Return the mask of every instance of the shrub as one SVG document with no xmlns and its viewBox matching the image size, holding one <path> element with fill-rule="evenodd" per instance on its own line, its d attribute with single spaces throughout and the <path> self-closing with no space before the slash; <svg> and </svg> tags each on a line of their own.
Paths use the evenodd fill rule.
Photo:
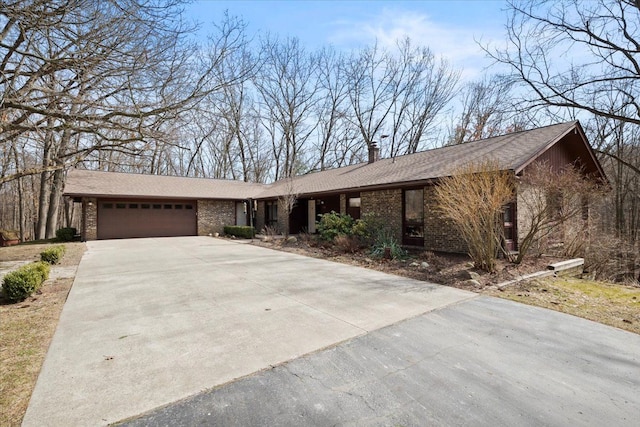
<svg viewBox="0 0 640 427">
<path fill-rule="evenodd" d="M 11 240 L 17 240 L 19 239 L 19 235 L 17 231 L 8 230 L 4 230 L 0 229 L 0 234 L 4 240 L 8 241 Z"/>
<path fill-rule="evenodd" d="M 57 245 L 46 249 L 40 253 L 40 257 L 41 261 L 50 264 L 55 264 L 59 263 L 66 250 L 65 246 L 61 245 Z"/>
<path fill-rule="evenodd" d="M 364 238 L 367 234 L 367 227 L 365 222 L 361 220 L 355 220 L 348 214 L 343 215 L 333 211 L 329 213 L 321 215 L 317 226 L 317 230 L 321 239 L 328 241 L 334 241 L 339 236 L 353 236 L 357 238 Z"/>
<path fill-rule="evenodd" d="M 67 227 L 65 228 L 61 228 L 56 231 L 56 237 L 58 241 L 65 242 L 69 242 L 74 240 L 77 231 L 76 228 L 71 227 Z"/>
<path fill-rule="evenodd" d="M 389 250 L 389 256 L 393 259 L 402 259 L 407 257 L 407 252 L 402 247 L 394 236 L 389 232 L 380 232 L 376 238 L 372 247 L 371 252 L 372 256 L 379 258 L 385 257 L 385 251 Z"/>
<path fill-rule="evenodd" d="M 255 233 L 254 227 L 249 226 L 224 226 L 224 234 L 231 235 L 242 238 L 253 238 Z"/>
<path fill-rule="evenodd" d="M 435 200 L 444 219 L 451 221 L 468 247 L 468 252 L 474 263 L 475 267 L 490 272 L 494 272 L 496 268 L 496 258 L 501 248 L 501 243 L 504 232 L 503 214 L 505 205 L 513 200 L 514 194 L 514 181 L 511 172 L 502 170 L 496 162 L 486 161 L 484 163 L 470 164 L 456 168 L 450 176 L 440 179 L 439 183 L 435 188 Z"/>
<path fill-rule="evenodd" d="M 12 302 L 18 302 L 24 300 L 38 290 L 39 290 L 43 282 L 48 278 L 50 269 L 49 264 L 42 262 L 37 262 L 25 265 L 12 272 L 8 273 L 3 279 L 2 288 L 5 298 Z"/>
</svg>

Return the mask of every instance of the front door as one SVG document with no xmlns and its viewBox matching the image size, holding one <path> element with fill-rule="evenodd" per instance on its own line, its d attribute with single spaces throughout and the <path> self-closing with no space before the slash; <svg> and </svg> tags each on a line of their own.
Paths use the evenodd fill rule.
<svg viewBox="0 0 640 427">
<path fill-rule="evenodd" d="M 246 226 L 247 224 L 247 203 L 245 202 L 237 202 L 236 205 L 236 225 L 241 226 Z"/>
<path fill-rule="evenodd" d="M 402 244 L 412 246 L 424 246 L 424 189 L 414 189 L 412 190 L 404 190 L 403 195 L 403 239 Z"/>
</svg>

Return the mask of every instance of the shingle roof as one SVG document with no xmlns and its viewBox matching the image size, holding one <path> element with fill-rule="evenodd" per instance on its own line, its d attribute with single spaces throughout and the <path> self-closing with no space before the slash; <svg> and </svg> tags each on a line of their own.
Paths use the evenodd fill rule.
<svg viewBox="0 0 640 427">
<path fill-rule="evenodd" d="M 309 194 L 404 183 L 415 181 L 426 181 L 451 175 L 457 168 L 466 164 L 487 160 L 497 162 L 501 169 L 518 171 L 522 166 L 548 148 L 578 125 L 577 121 L 543 127 L 527 131 L 517 132 L 464 144 L 448 146 L 408 155 L 379 160 L 371 164 L 365 163 L 298 176 L 293 179 L 293 192 L 300 194 Z M 291 184 L 282 179 L 266 189 L 258 197 L 273 197 L 290 192 Z"/>
<path fill-rule="evenodd" d="M 119 197 L 132 197 L 190 199 L 224 199 L 241 200 L 254 197 L 265 189 L 267 185 L 228 180 L 193 178 L 153 175 L 93 171 L 74 169 L 69 171 L 64 194 L 70 196 Z"/>
<path fill-rule="evenodd" d="M 526 131 L 517 132 L 459 145 L 448 146 L 398 157 L 317 172 L 295 177 L 292 181 L 281 180 L 269 185 L 248 183 L 237 181 L 179 177 L 72 170 L 67 179 L 65 194 L 71 196 L 88 195 L 98 197 L 112 196 L 205 199 L 224 199 L 271 198 L 291 192 L 291 184 L 295 193 L 302 195 L 398 184 L 431 180 L 450 175 L 458 168 L 466 164 L 488 160 L 497 162 L 501 169 L 519 171 L 530 161 L 539 155 L 573 129 L 579 127 L 577 120 Z"/>
</svg>

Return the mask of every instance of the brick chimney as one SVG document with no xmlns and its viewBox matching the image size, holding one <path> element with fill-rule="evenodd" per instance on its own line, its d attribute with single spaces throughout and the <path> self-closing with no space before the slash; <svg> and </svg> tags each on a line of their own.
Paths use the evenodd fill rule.
<svg viewBox="0 0 640 427">
<path fill-rule="evenodd" d="M 376 142 L 372 142 L 370 146 L 369 147 L 368 158 L 368 162 L 369 164 L 373 163 L 378 160 L 379 160 L 379 149 Z"/>
</svg>

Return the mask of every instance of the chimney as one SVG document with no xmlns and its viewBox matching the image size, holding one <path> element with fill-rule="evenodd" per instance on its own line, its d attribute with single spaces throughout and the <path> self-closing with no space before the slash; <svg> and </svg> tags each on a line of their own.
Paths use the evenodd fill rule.
<svg viewBox="0 0 640 427">
<path fill-rule="evenodd" d="M 369 164 L 373 163 L 378 160 L 379 160 L 379 149 L 376 142 L 372 142 L 370 146 L 369 147 L 368 158 L 368 162 Z"/>
</svg>

